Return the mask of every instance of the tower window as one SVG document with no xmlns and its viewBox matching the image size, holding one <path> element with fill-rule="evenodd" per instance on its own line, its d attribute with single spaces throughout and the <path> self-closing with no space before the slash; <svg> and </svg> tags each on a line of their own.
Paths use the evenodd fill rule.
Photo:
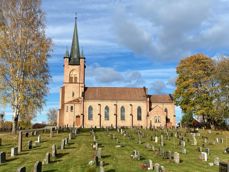
<svg viewBox="0 0 229 172">
<path fill-rule="evenodd" d="M 76 83 L 77 81 L 77 71 L 76 70 L 72 70 L 69 75 L 69 82 L 72 83 Z"/>
<path fill-rule="evenodd" d="M 74 92 L 72 92 L 72 97 L 74 97 Z"/>
<path fill-rule="evenodd" d="M 73 106 L 71 106 L 70 111 L 73 112 Z"/>
</svg>

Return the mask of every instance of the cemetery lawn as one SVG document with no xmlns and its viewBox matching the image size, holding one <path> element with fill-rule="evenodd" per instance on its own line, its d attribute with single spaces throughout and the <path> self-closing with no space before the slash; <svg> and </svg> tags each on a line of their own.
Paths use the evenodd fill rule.
<svg viewBox="0 0 229 172">
<path fill-rule="evenodd" d="M 149 143 L 149 144 L 154 145 L 157 150 L 160 146 L 160 138 L 158 144 L 151 140 L 151 136 L 156 135 L 160 137 L 160 131 L 156 133 L 155 131 L 146 130 L 140 129 L 146 135 L 141 140 L 143 144 L 138 144 L 138 136 L 136 133 L 136 129 L 125 129 L 129 134 L 133 136 L 133 140 L 130 140 L 114 130 L 108 132 L 99 130 L 95 132 L 96 138 L 100 148 L 102 146 L 102 161 L 104 161 L 104 168 L 106 172 L 136 172 L 147 171 L 142 168 L 142 164 L 150 159 L 152 160 L 153 164 L 158 163 L 165 167 L 166 172 L 214 172 L 218 171 L 219 166 L 209 166 L 208 162 L 213 162 L 215 157 L 219 157 L 221 161 L 229 161 L 229 154 L 224 154 L 224 149 L 229 146 L 229 131 L 214 131 L 210 134 L 205 130 L 199 130 L 200 136 L 196 136 L 198 144 L 195 146 L 191 145 L 192 141 L 192 137 L 189 133 L 185 138 L 185 141 L 188 137 L 191 141 L 186 143 L 187 154 L 182 154 L 180 146 L 178 144 L 178 139 L 172 136 L 169 141 L 164 137 L 164 151 L 180 152 L 181 164 L 175 164 L 173 160 L 164 159 L 155 151 L 145 148 L 145 144 Z M 43 161 L 47 152 L 51 153 L 53 144 L 57 144 L 57 152 L 58 154 L 56 158 L 51 158 L 51 163 L 42 166 L 44 172 L 87 172 L 100 171 L 95 166 L 89 167 L 88 162 L 94 159 L 95 152 L 92 148 L 93 138 L 88 129 L 82 129 L 76 137 L 69 141 L 69 143 L 64 150 L 60 150 L 60 145 L 63 138 L 68 137 L 68 132 L 59 133 L 59 134 L 54 133 L 54 135 L 51 139 L 49 133 L 40 133 L 41 137 L 41 143 L 37 146 L 29 150 L 27 144 L 29 140 L 36 141 L 38 137 L 29 135 L 27 139 L 23 134 L 23 150 L 21 154 L 14 157 L 10 157 L 10 152 L 11 148 L 17 146 L 17 135 L 12 135 L 8 133 L 0 133 L 0 138 L 2 138 L 2 146 L 0 146 L 0 152 L 2 151 L 6 152 L 6 163 L 0 164 L 0 172 L 16 172 L 17 167 L 25 166 L 27 172 L 31 172 L 36 161 Z M 197 150 L 198 146 L 202 146 L 203 141 L 202 136 L 208 137 L 208 142 L 205 147 L 210 148 L 210 154 L 207 163 L 199 159 L 200 154 Z M 142 160 L 133 160 L 130 156 L 134 149 L 135 150 L 139 151 L 142 157 Z M 116 148 L 117 141 L 111 138 L 114 133 L 118 140 L 124 147 Z M 213 144 L 215 137 L 224 138 L 223 143 Z M 184 135 L 185 131 L 181 130 L 182 134 Z"/>
</svg>

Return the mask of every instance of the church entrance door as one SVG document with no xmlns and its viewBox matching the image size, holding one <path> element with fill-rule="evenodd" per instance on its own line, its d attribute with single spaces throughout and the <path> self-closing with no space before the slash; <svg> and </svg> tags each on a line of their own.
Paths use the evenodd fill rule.
<svg viewBox="0 0 229 172">
<path fill-rule="evenodd" d="M 80 127 L 80 120 L 81 120 L 80 116 L 76 116 L 76 126 L 79 127 Z"/>
</svg>

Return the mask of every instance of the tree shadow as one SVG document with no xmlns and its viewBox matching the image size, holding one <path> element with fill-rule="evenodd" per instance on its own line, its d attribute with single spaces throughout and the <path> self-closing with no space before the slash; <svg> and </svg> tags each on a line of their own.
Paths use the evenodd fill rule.
<svg viewBox="0 0 229 172">
<path fill-rule="evenodd" d="M 115 172 L 115 169 L 110 169 L 105 172 Z"/>
<path fill-rule="evenodd" d="M 57 169 L 53 169 L 51 170 L 46 170 L 42 172 L 53 172 L 57 171 Z"/>
</svg>

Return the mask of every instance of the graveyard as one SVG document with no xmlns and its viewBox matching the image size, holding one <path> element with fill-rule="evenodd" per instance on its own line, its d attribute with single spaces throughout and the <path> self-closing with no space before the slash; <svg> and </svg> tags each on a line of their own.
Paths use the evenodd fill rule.
<svg viewBox="0 0 229 172">
<path fill-rule="evenodd" d="M 91 172 L 95 171 L 104 172 L 120 172 L 125 171 L 132 172 L 147 171 L 176 172 L 180 171 L 191 172 L 214 172 L 228 168 L 229 158 L 228 146 L 229 136 L 229 131 L 200 130 L 180 129 L 139 129 L 135 128 L 131 129 L 67 129 L 50 129 L 34 131 L 23 131 L 16 135 L 12 135 L 8 133 L 0 133 L 0 155 L 0 172 L 8 172 L 23 171 L 23 168 L 19 169 L 21 167 L 25 167 L 26 171 L 39 171 L 39 168 L 34 170 L 35 166 L 39 164 L 44 172 L 59 172 L 63 171 L 84 172 Z M 5 157 L 3 155 L 4 151 Z"/>
</svg>

